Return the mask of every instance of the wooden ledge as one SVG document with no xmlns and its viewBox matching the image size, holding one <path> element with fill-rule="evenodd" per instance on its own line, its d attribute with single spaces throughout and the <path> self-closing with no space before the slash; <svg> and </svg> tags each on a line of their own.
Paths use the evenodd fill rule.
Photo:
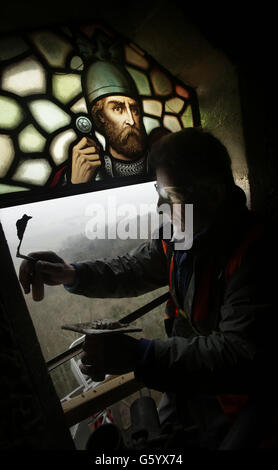
<svg viewBox="0 0 278 470">
<path fill-rule="evenodd" d="M 95 388 L 87 391 L 61 404 L 65 415 L 66 421 L 69 427 L 82 421 L 95 413 L 103 410 L 107 407 L 134 393 L 144 387 L 144 384 L 136 380 L 133 372 L 118 376 L 112 376 Z"/>
</svg>

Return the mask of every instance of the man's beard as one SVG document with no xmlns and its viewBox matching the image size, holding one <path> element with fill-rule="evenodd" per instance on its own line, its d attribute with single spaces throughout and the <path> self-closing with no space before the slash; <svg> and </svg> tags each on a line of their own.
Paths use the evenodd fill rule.
<svg viewBox="0 0 278 470">
<path fill-rule="evenodd" d="M 105 134 L 108 142 L 111 147 L 119 154 L 121 154 L 128 158 L 132 160 L 140 157 L 143 153 L 146 148 L 147 144 L 147 136 L 143 124 L 140 124 L 140 128 L 126 128 L 119 133 L 119 131 L 116 131 L 114 125 L 109 122 L 105 122 L 104 127 Z"/>
</svg>

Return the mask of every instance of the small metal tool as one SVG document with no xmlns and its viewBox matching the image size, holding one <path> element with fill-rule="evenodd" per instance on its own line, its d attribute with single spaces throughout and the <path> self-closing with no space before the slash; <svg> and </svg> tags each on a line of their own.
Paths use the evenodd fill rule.
<svg viewBox="0 0 278 470">
<path fill-rule="evenodd" d="M 122 334 L 130 332 L 143 331 L 139 328 L 132 328 L 128 327 L 129 324 L 149 312 L 169 299 L 169 292 L 161 295 L 133 312 L 128 314 L 118 321 L 112 320 L 97 320 L 93 322 L 62 325 L 62 328 L 84 334 Z M 49 372 L 71 359 L 82 352 L 84 342 L 82 342 L 65 351 L 47 362 L 46 364 Z M 106 328 L 103 328 L 105 324 Z"/>
</svg>

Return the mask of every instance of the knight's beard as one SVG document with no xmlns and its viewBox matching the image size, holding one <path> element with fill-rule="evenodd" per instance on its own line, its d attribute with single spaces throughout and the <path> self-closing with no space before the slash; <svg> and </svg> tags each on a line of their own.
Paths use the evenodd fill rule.
<svg viewBox="0 0 278 470">
<path fill-rule="evenodd" d="M 116 131 L 113 124 L 106 122 L 104 127 L 106 137 L 109 145 L 119 154 L 121 154 L 128 158 L 132 160 L 140 157 L 143 153 L 146 148 L 147 142 L 147 136 L 143 124 L 138 128 L 125 129 L 121 132 Z"/>
</svg>

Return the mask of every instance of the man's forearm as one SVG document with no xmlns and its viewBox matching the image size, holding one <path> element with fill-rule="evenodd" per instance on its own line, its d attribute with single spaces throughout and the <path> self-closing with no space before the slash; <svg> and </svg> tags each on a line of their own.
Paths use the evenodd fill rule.
<svg viewBox="0 0 278 470">
<path fill-rule="evenodd" d="M 168 281 L 168 277 L 167 268 L 164 255 L 157 246 L 159 240 L 154 240 L 151 242 L 142 244 L 136 249 L 125 255 L 109 259 L 103 259 L 92 261 L 86 261 L 73 264 L 75 271 L 75 283 L 71 286 L 65 286 L 70 292 L 84 296 L 101 298 L 134 297 L 166 285 Z"/>
</svg>

